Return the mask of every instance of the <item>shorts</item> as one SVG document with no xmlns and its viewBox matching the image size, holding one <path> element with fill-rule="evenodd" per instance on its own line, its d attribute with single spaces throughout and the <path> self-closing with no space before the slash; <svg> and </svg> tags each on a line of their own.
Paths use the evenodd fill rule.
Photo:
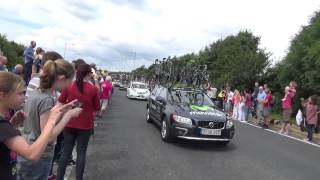
<svg viewBox="0 0 320 180">
<path fill-rule="evenodd" d="M 283 109 L 283 115 L 282 113 L 283 117 L 283 122 L 285 123 L 289 123 L 291 118 L 292 110 L 293 109 Z"/>
<path fill-rule="evenodd" d="M 101 105 L 101 109 L 106 109 L 108 106 L 108 99 L 103 99 Z"/>
<path fill-rule="evenodd" d="M 266 117 L 270 117 L 270 108 L 264 108 L 263 111 L 263 116 Z"/>
</svg>

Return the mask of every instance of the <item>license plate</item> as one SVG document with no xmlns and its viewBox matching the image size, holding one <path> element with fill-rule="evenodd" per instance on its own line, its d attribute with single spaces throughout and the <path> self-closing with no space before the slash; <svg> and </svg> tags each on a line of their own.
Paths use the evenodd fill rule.
<svg viewBox="0 0 320 180">
<path fill-rule="evenodd" d="M 201 129 L 200 133 L 203 135 L 206 135 L 219 136 L 221 135 L 221 130 L 217 129 Z"/>
</svg>

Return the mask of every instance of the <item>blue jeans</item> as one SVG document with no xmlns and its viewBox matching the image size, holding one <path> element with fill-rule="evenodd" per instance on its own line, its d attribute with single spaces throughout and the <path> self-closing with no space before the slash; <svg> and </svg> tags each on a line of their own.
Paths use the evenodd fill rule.
<svg viewBox="0 0 320 180">
<path fill-rule="evenodd" d="M 245 117 L 245 121 L 248 121 L 249 120 L 250 108 L 247 106 L 242 107 L 244 108 Z"/>
<path fill-rule="evenodd" d="M 24 160 L 19 161 L 18 168 L 18 173 L 17 180 L 48 180 L 48 176 L 49 176 L 52 158 L 53 157 L 41 157 L 38 161 L 34 161 Z"/>
</svg>

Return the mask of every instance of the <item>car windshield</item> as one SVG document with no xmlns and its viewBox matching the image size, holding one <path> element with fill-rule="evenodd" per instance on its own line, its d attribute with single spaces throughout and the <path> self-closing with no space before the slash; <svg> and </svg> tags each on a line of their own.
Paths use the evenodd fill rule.
<svg viewBox="0 0 320 180">
<path fill-rule="evenodd" d="M 210 106 L 214 106 L 214 105 L 210 98 L 202 92 L 198 91 L 189 91 L 175 90 L 177 91 L 172 91 L 170 94 L 170 98 L 173 103 L 180 103 L 192 105 Z"/>
<path fill-rule="evenodd" d="M 132 88 L 146 89 L 147 89 L 146 85 L 144 84 L 132 84 Z"/>
</svg>

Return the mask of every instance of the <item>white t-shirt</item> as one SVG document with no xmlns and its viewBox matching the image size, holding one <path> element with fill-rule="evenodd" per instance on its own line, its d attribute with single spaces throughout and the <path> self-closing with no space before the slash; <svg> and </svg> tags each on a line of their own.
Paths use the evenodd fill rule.
<svg viewBox="0 0 320 180">
<path fill-rule="evenodd" d="M 40 78 L 37 76 L 36 76 L 32 78 L 29 82 L 26 92 L 26 96 L 27 98 L 30 94 L 32 92 L 36 89 L 39 88 L 40 84 Z"/>
<path fill-rule="evenodd" d="M 227 96 L 227 100 L 230 101 L 232 101 L 234 94 L 232 91 L 230 91 Z"/>
<path fill-rule="evenodd" d="M 39 76 L 36 76 L 32 78 L 29 83 L 27 87 L 26 93 L 26 97 L 27 99 L 29 95 L 30 97 L 31 92 L 32 92 L 40 87 L 40 80 Z M 57 101 L 57 99 L 60 95 L 61 93 L 58 91 L 57 90 L 54 97 L 53 95 L 54 100 Z"/>
</svg>

